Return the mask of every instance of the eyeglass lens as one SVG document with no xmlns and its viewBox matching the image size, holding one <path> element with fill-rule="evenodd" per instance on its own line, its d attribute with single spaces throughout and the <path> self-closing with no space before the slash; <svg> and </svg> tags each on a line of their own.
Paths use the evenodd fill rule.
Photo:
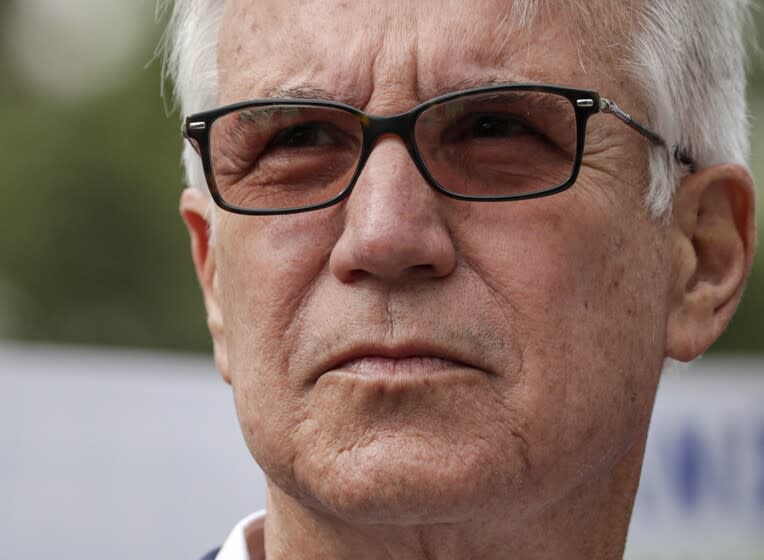
<svg viewBox="0 0 764 560">
<path fill-rule="evenodd" d="M 532 91 L 501 91 L 461 96 L 429 107 L 419 114 L 414 129 L 415 144 L 419 157 L 432 178 L 444 189 L 453 193 L 474 197 L 514 196 L 550 189 L 565 183 L 571 175 L 575 164 L 577 141 L 576 113 L 570 100 L 558 94 Z M 270 105 L 242 109 L 222 116 L 212 124 L 210 139 L 210 155 L 214 178 L 220 196 L 230 205 L 250 209 L 282 209 L 321 204 L 334 198 L 347 188 L 357 170 L 363 149 L 363 127 L 358 116 L 338 108 L 304 105 Z"/>
</svg>

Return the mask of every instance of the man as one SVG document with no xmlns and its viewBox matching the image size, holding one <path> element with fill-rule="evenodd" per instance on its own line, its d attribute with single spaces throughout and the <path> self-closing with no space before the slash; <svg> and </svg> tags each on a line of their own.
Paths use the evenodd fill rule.
<svg viewBox="0 0 764 560">
<path fill-rule="evenodd" d="M 748 154 L 742 29 L 747 12 L 741 1 L 655 0 L 571 2 L 408 0 L 369 1 L 191 0 L 176 3 L 170 34 L 170 63 L 184 108 L 189 185 L 180 204 L 206 306 L 217 366 L 232 390 L 245 441 L 267 478 L 267 510 L 241 522 L 216 557 L 221 560 L 250 558 L 391 559 L 615 559 L 622 555 L 657 384 L 665 359 L 692 360 L 707 349 L 729 323 L 750 271 L 754 247 L 754 187 L 745 163 Z"/>
</svg>

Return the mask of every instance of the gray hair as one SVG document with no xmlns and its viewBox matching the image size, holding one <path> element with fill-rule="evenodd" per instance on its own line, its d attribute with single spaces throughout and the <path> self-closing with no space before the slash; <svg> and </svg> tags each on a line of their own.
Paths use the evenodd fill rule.
<svg viewBox="0 0 764 560">
<path fill-rule="evenodd" d="M 621 68 L 636 86 L 645 108 L 649 125 L 666 139 L 669 146 L 684 146 L 700 168 L 723 162 L 747 164 L 750 147 L 746 92 L 746 28 L 751 22 L 751 0 L 639 0 L 638 5 L 627 8 L 630 27 L 623 50 Z M 169 0 L 171 4 L 171 13 L 163 42 L 165 75 L 174 81 L 177 101 L 184 115 L 212 108 L 216 105 L 218 94 L 217 58 L 218 33 L 225 2 L 221 0 Z M 649 183 L 644 204 L 655 217 L 664 216 L 669 209 L 683 170 L 661 148 L 652 147 L 649 154 Z M 183 156 L 188 184 L 197 188 L 206 184 L 198 155 L 186 144 Z M 513 20 L 521 23 L 529 21 L 543 0 L 515 0 Z"/>
</svg>

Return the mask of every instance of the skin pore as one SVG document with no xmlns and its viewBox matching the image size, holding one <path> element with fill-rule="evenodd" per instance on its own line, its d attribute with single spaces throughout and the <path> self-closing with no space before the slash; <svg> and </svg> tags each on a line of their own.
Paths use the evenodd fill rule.
<svg viewBox="0 0 764 560">
<path fill-rule="evenodd" d="M 643 207 L 646 161 L 645 140 L 611 117 L 597 115 L 590 120 L 583 168 L 572 189 L 551 197 L 512 203 L 468 203 L 446 198 L 427 186 L 398 137 L 379 140 L 350 197 L 339 205 L 309 213 L 269 217 L 243 216 L 217 211 L 215 245 L 210 245 L 206 211 L 210 200 L 199 190 L 185 191 L 180 208 L 188 225 L 220 371 L 232 387 L 244 439 L 268 478 L 267 558 L 464 559 L 609 559 L 621 556 L 639 473 L 653 399 L 664 357 L 694 358 L 713 342 L 731 316 L 750 267 L 753 248 L 752 187 L 745 169 L 720 165 L 684 179 L 669 226 L 652 221 Z M 553 9 L 536 21 L 531 34 L 501 23 L 506 2 L 407 1 L 369 2 L 232 0 L 227 4 L 219 49 L 220 104 L 262 97 L 285 87 L 320 90 L 373 114 L 396 114 L 466 82 L 490 78 L 551 83 L 593 89 L 629 108 L 640 106 L 617 76 L 594 52 L 582 51 L 578 38 Z"/>
</svg>

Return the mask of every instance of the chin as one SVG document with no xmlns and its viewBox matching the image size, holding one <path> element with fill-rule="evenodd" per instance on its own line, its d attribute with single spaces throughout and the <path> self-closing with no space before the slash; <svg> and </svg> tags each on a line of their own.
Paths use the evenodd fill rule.
<svg viewBox="0 0 764 560">
<path fill-rule="evenodd" d="M 375 440 L 372 444 L 339 454 L 328 467 L 312 464 L 295 470 L 302 500 L 307 499 L 313 507 L 352 524 L 380 524 L 413 525 L 443 523 L 462 523 L 480 516 L 480 512 L 497 500 L 507 499 L 499 489 L 512 487 L 511 474 L 513 470 L 496 463 L 495 450 L 475 448 L 471 449 L 449 450 L 448 446 L 422 440 L 407 441 L 402 437 L 389 436 L 386 440 Z M 499 472 L 504 480 L 495 480 Z"/>
</svg>

